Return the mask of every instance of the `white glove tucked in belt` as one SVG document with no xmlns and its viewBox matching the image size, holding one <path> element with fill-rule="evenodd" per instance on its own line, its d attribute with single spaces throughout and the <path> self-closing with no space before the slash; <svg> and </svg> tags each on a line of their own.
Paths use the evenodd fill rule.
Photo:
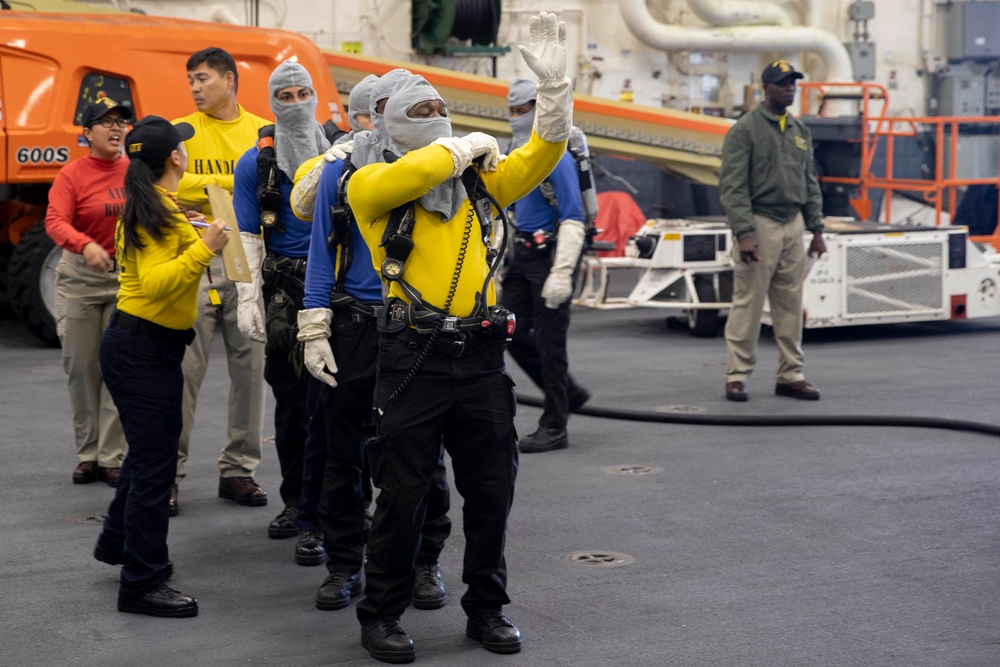
<svg viewBox="0 0 1000 667">
<path fill-rule="evenodd" d="M 545 300 L 546 308 L 557 309 L 570 298 L 573 289 L 572 276 L 580 256 L 586 234 L 584 225 L 579 221 L 568 219 L 561 222 L 558 229 L 554 260 L 548 276 L 541 291 L 541 295 Z"/>
<path fill-rule="evenodd" d="M 251 283 L 235 282 L 238 296 L 237 315 L 237 322 L 239 330 L 248 339 L 255 342 L 266 343 L 266 337 L 263 314 L 261 308 L 262 282 L 262 272 L 261 268 L 265 250 L 263 240 L 259 235 L 248 232 L 240 232 L 240 239 L 243 243 L 251 279 Z"/>
<path fill-rule="evenodd" d="M 338 369 L 328 338 L 331 333 L 330 324 L 332 320 L 332 311 L 327 308 L 300 309 L 297 316 L 298 330 L 297 339 L 304 342 L 304 365 L 312 376 L 332 387 L 337 387 L 337 382 L 334 376 Z"/>
</svg>

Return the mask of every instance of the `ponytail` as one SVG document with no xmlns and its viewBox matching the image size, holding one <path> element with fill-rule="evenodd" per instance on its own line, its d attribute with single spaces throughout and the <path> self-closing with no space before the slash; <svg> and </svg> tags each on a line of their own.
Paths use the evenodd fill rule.
<svg viewBox="0 0 1000 667">
<path fill-rule="evenodd" d="M 124 251 L 144 247 L 139 232 L 139 228 L 154 239 L 162 238 L 166 229 L 173 223 L 173 213 L 165 206 L 162 199 L 155 189 L 154 184 L 164 173 L 166 166 L 165 162 L 154 169 L 141 159 L 132 159 L 125 176 L 125 187 L 126 201 L 121 217 L 121 224 Z"/>
</svg>

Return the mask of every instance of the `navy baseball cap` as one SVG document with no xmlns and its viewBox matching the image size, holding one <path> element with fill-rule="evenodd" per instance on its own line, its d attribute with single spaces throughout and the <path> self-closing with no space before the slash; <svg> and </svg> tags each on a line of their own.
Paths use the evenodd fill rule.
<svg viewBox="0 0 1000 667">
<path fill-rule="evenodd" d="M 108 97 L 102 97 L 95 101 L 88 104 L 82 112 L 81 123 L 83 127 L 88 128 L 112 111 L 117 111 L 127 120 L 131 120 L 135 117 L 132 108 Z"/>
<path fill-rule="evenodd" d="M 790 77 L 794 79 L 800 79 L 804 78 L 802 73 L 796 71 L 792 65 L 787 60 L 775 60 L 762 70 L 761 81 L 763 84 L 776 83 Z"/>
<path fill-rule="evenodd" d="M 130 159 L 141 159 L 151 166 L 163 164 L 172 152 L 181 142 L 191 139 L 194 135 L 194 127 L 184 122 L 173 124 L 161 117 L 153 115 L 149 115 L 138 121 L 126 136 L 126 151 Z"/>
</svg>

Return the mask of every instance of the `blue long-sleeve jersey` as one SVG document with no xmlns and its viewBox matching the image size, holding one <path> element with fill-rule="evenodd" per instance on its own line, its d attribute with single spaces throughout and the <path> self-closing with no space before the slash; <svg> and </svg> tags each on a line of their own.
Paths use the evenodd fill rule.
<svg viewBox="0 0 1000 667">
<path fill-rule="evenodd" d="M 551 231 L 559 221 L 569 219 L 585 221 L 579 183 L 579 178 L 572 155 L 567 151 L 552 172 L 540 186 L 516 202 L 516 228 L 521 232 Z M 552 206 L 543 194 L 542 189 L 552 187 L 558 207 Z"/>
<path fill-rule="evenodd" d="M 330 295 L 336 285 L 339 246 L 329 247 L 327 240 L 332 230 L 330 207 L 338 204 L 338 183 L 344 168 L 344 161 L 338 160 L 324 167 L 318 186 L 312 226 L 312 239 L 309 251 L 306 271 L 304 308 L 330 308 Z M 350 240 L 353 258 L 344 278 L 344 291 L 359 301 L 377 303 L 382 301 L 381 279 L 374 269 L 369 249 L 355 223 L 351 221 Z"/>
<path fill-rule="evenodd" d="M 289 177 L 277 169 L 279 177 L 279 188 L 282 203 L 278 215 L 278 224 L 273 228 L 267 239 L 267 250 L 292 258 L 305 258 L 309 251 L 311 229 L 310 224 L 297 218 L 291 210 L 290 197 L 293 185 Z M 239 159 L 235 168 L 234 179 L 233 205 L 241 232 L 261 233 L 260 208 L 257 199 L 258 174 L 257 167 L 258 149 L 254 146 Z"/>
</svg>

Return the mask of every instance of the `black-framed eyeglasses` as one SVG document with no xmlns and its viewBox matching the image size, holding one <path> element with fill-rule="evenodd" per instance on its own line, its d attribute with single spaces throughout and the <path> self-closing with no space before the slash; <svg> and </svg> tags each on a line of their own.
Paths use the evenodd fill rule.
<svg viewBox="0 0 1000 667">
<path fill-rule="evenodd" d="M 106 116 L 95 122 L 95 124 L 99 124 L 103 127 L 109 129 L 116 125 L 124 129 L 130 125 L 130 120 L 123 117 L 112 117 Z"/>
</svg>

